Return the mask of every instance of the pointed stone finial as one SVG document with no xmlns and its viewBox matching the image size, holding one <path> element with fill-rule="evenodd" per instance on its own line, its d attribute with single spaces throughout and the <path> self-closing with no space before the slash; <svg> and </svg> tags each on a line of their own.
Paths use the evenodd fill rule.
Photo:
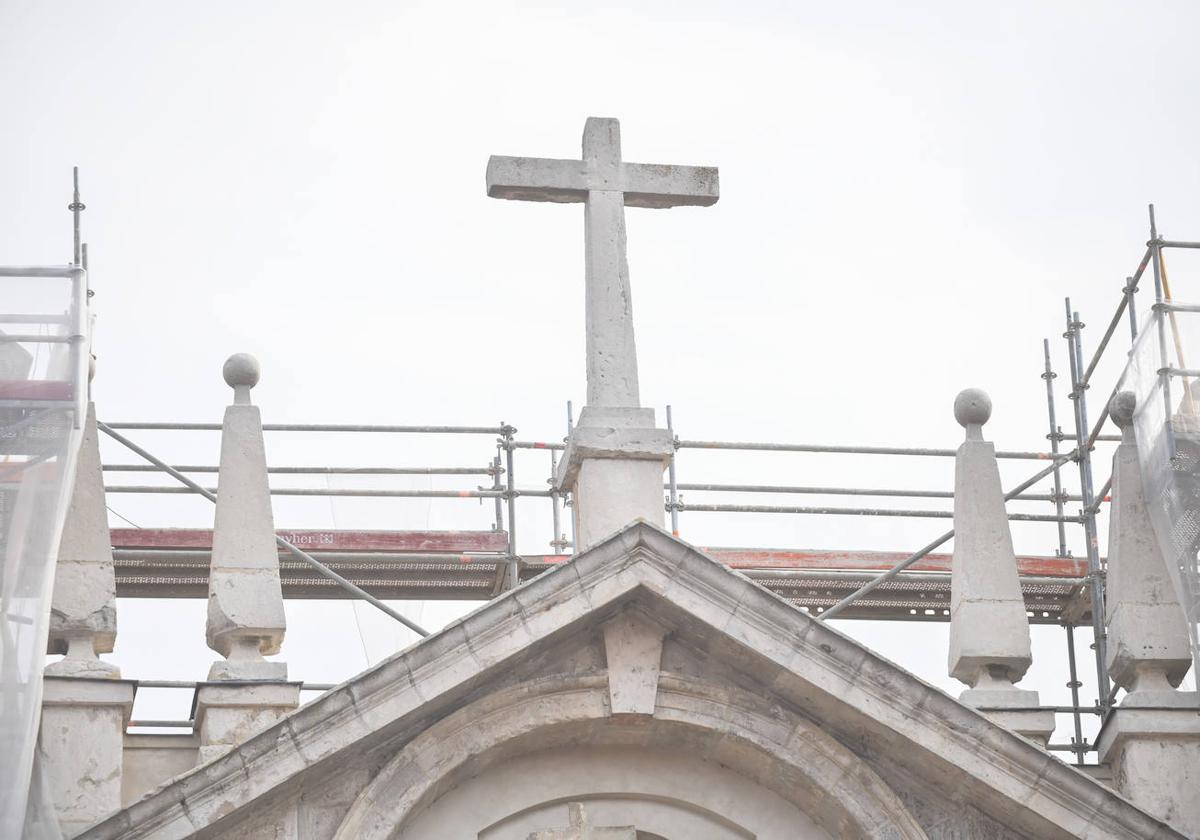
<svg viewBox="0 0 1200 840">
<path fill-rule="evenodd" d="M 116 666 L 98 659 L 97 654 L 111 652 L 114 648 L 117 628 L 114 568 L 105 497 L 94 404 L 89 403 L 77 464 L 74 490 L 61 538 L 52 599 L 47 653 L 66 654 L 65 658 L 48 666 L 45 672 L 50 675 L 119 678 L 120 672 Z"/>
<path fill-rule="evenodd" d="M 1002 708 L 1038 706 L 1038 692 L 1017 689 L 1013 684 L 1022 678 L 1032 662 L 1029 627 L 993 444 L 983 439 L 982 428 L 991 415 L 991 399 L 980 388 L 961 391 L 954 403 L 955 418 L 966 429 L 966 438 L 957 451 L 955 481 L 949 674 L 971 687 L 960 698 L 968 704 L 983 709 L 994 720 L 1044 744 L 1054 727 L 1053 712 L 1003 712 Z"/>
<path fill-rule="evenodd" d="M 286 631 L 261 419 L 258 408 L 250 404 L 250 390 L 258 381 L 260 368 L 256 359 L 248 354 L 235 354 L 223 367 L 224 380 L 234 389 L 234 404 L 227 407 L 224 414 L 209 589 L 207 639 L 209 647 L 225 656 L 227 661 L 214 663 L 209 679 L 239 679 L 286 680 L 286 664 L 266 661 L 261 656 L 278 652 Z"/>
<path fill-rule="evenodd" d="M 1184 615 L 1152 525 L 1146 503 L 1133 423 L 1136 401 L 1134 393 L 1122 390 L 1111 399 L 1108 413 L 1122 432 L 1122 441 L 1113 457 L 1107 578 L 1108 667 L 1113 680 L 1134 696 L 1146 691 L 1165 694 L 1157 699 L 1167 701 L 1188 670 L 1191 661 Z"/>
<path fill-rule="evenodd" d="M 1107 664 L 1111 678 L 1127 692 L 1105 721 L 1096 744 L 1099 762 L 1111 768 L 1117 789 L 1133 802 L 1190 837 L 1200 837 L 1200 799 L 1196 795 L 1196 773 L 1200 763 L 1200 718 L 1196 716 L 1197 693 L 1176 690 L 1191 664 L 1187 627 L 1169 570 L 1160 549 L 1147 506 L 1133 422 L 1136 406 L 1135 394 L 1121 391 L 1109 403 L 1109 414 L 1122 431 L 1122 440 L 1113 457 L 1110 523 L 1106 583 Z M 1184 411 L 1191 398 L 1184 395 Z"/>
</svg>

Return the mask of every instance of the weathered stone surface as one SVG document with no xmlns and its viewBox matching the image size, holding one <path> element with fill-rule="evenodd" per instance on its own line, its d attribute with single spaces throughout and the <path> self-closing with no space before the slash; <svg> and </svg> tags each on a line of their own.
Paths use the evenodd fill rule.
<svg viewBox="0 0 1200 840">
<path fill-rule="evenodd" d="M 1107 646 L 1108 665 L 1111 678 L 1131 693 L 1142 691 L 1168 691 L 1179 684 L 1191 663 L 1184 613 L 1158 544 L 1147 509 L 1133 425 L 1134 394 L 1121 391 L 1110 403 L 1110 416 L 1122 431 L 1122 440 L 1113 457 L 1106 596 Z"/>
<path fill-rule="evenodd" d="M 953 553 L 949 668 L 950 675 L 974 688 L 983 679 L 991 691 L 1000 689 L 992 681 L 1018 682 L 1031 664 L 1031 645 L 1027 618 L 993 445 L 982 438 L 982 426 L 990 416 L 991 404 L 985 393 L 975 389 L 961 393 L 955 403 L 955 416 L 966 430 L 966 440 L 959 448 L 956 459 L 954 510 L 955 537 Z"/>
<path fill-rule="evenodd" d="M 1137 805 L 1175 828 L 1188 837 L 1200 837 L 1200 743 L 1200 700 L 1195 692 L 1176 692 L 1172 700 L 1176 708 L 1168 708 L 1159 692 L 1140 692 L 1128 695 L 1110 715 L 1097 739 L 1098 761 L 1110 764 L 1117 789 Z M 1151 708 L 1139 707 L 1139 700 L 1154 702 Z"/>
<path fill-rule="evenodd" d="M 1001 682 L 998 689 L 979 688 L 967 689 L 960 696 L 961 701 L 981 711 L 994 723 L 1017 732 L 1042 747 L 1046 746 L 1056 726 L 1055 712 L 1051 709 L 1040 709 L 1039 692 L 1032 690 L 1017 689 L 1007 682 Z"/>
<path fill-rule="evenodd" d="M 604 634 L 610 702 L 612 714 L 654 714 L 665 628 L 635 611 L 629 610 L 604 626 Z"/>
<path fill-rule="evenodd" d="M 1190 836 L 1200 836 L 1200 712 L 1196 693 L 1175 690 L 1191 664 L 1184 614 L 1156 539 L 1147 508 L 1133 425 L 1135 398 L 1131 392 L 1120 392 L 1110 401 L 1109 414 L 1122 431 L 1122 441 L 1114 453 L 1106 595 L 1107 651 L 1110 676 L 1128 692 L 1106 720 L 1097 741 L 1099 760 L 1110 765 L 1116 788 L 1136 804 Z"/>
<path fill-rule="evenodd" d="M 587 548 L 638 518 L 661 526 L 664 509 L 660 475 L 675 451 L 668 433 L 654 428 L 653 411 L 641 409 L 626 242 L 624 206 L 659 207 L 713 204 L 719 196 L 716 168 L 657 166 L 623 163 L 618 120 L 593 118 L 586 120 L 581 161 L 492 156 L 487 169 L 487 192 L 490 197 L 532 201 L 585 202 L 585 291 L 588 400 L 579 423 L 572 431 L 555 485 L 573 496 L 577 548 Z"/>
<path fill-rule="evenodd" d="M 585 202 L 586 323 L 588 406 L 635 407 L 640 404 L 629 273 L 626 255 L 625 205 L 657 208 L 684 205 L 711 205 L 719 198 L 717 169 L 713 168 L 641 165 L 621 162 L 620 123 L 614 119 L 589 117 L 584 125 L 582 161 L 567 161 L 550 159 L 491 157 L 487 169 L 487 194 L 492 197 L 529 201 Z"/>
<path fill-rule="evenodd" d="M 586 807 L 583 803 L 573 802 L 568 804 L 568 812 L 569 826 L 564 829 L 549 829 L 537 831 L 528 835 L 528 840 L 637 840 L 637 831 L 634 826 L 604 827 L 596 826 L 589 817 Z"/>
<path fill-rule="evenodd" d="M 574 485 L 583 461 L 593 459 L 647 460 L 658 462 L 663 469 L 674 453 L 674 443 L 667 430 L 655 428 L 654 409 L 642 408 L 599 408 L 588 406 L 582 410 L 578 423 L 573 429 L 555 478 L 558 488 L 568 488 Z"/>
<path fill-rule="evenodd" d="M 193 769 L 198 764 L 199 738 L 195 733 L 182 734 L 125 734 L 124 741 L 121 786 L 121 806 L 127 806 L 166 781 Z"/>
<path fill-rule="evenodd" d="M 242 353 L 228 360 L 225 367 L 226 382 L 235 389 L 234 404 L 226 409 L 222 430 L 221 450 L 209 588 L 207 639 L 209 646 L 229 661 L 215 665 L 210 678 L 237 679 L 287 678 L 276 662 L 273 668 L 260 663 L 262 655 L 278 653 L 286 627 L 279 575 L 278 558 L 259 409 L 250 404 L 250 390 L 258 380 L 257 362 Z"/>
<path fill-rule="evenodd" d="M 45 673 L 61 676 L 120 677 L 119 667 L 97 659 L 97 654 L 111 652 L 114 648 L 117 626 L 114 569 L 97 432 L 94 404 L 89 403 L 77 464 L 74 489 L 60 544 L 52 599 L 47 653 L 66 654 L 65 658 L 47 667 Z"/>
<path fill-rule="evenodd" d="M 121 798 L 124 730 L 132 709 L 136 683 L 108 677 L 88 678 L 47 675 L 44 682 L 42 716 L 39 744 L 45 763 L 49 793 L 65 835 L 69 837 L 117 811 L 122 805 Z"/>
<path fill-rule="evenodd" d="M 637 825 L 663 816 L 651 808 L 621 820 L 626 800 L 592 799 L 600 791 L 636 790 L 671 802 L 703 790 L 704 803 L 684 802 L 673 817 L 680 826 L 696 808 L 751 829 L 762 840 L 788 837 L 957 838 L 1005 824 L 1017 837 L 1178 838 L 1182 836 L 1071 768 L 660 530 L 639 523 L 364 673 L 86 833 L 87 839 L 260 835 L 263 815 L 278 808 L 278 825 L 298 825 L 295 792 L 322 785 L 340 767 L 375 767 L 333 834 L 338 840 L 462 836 L 523 839 L 529 832 L 563 824 L 554 817 L 529 826 L 505 821 L 514 810 L 535 815 L 546 800 L 596 802 L 599 825 Z M 653 715 L 613 715 L 608 675 L 600 660 L 606 626 L 630 607 L 666 627 Z M 923 783 L 922 796 L 946 798 L 921 810 L 934 822 L 926 824 L 902 802 L 877 768 Z M 473 778 L 509 794 L 455 800 Z M 420 814 L 453 814 L 454 820 L 420 830 Z M 537 774 L 539 768 L 572 766 L 596 772 Z M 550 764 L 566 750 L 574 763 Z M 675 750 L 671 764 L 653 764 Z M 505 824 L 524 833 L 503 834 Z"/>
<path fill-rule="evenodd" d="M 993 444 L 983 439 L 982 426 L 990 417 L 992 403 L 984 391 L 970 388 L 957 396 L 954 407 L 955 418 L 966 429 L 966 438 L 956 455 L 954 514 L 955 533 L 952 566 L 952 593 L 949 661 L 950 675 L 970 686 L 959 699 L 987 714 L 990 719 L 1045 747 L 1055 727 L 1054 713 L 1040 710 L 1038 692 L 1018 689 L 1013 684 L 1024 676 L 1032 660 L 1029 628 Z"/>
<path fill-rule="evenodd" d="M 668 431 L 654 428 L 653 409 L 598 407 L 589 406 L 584 408 L 569 438 L 556 478 L 556 487 L 572 494 L 576 541 L 579 550 L 584 550 L 639 519 L 661 527 L 665 508 L 661 475 L 675 452 L 673 441 Z"/>
<path fill-rule="evenodd" d="M 209 682 L 198 686 L 196 696 L 196 726 L 200 739 L 198 762 L 204 764 L 240 745 L 256 734 L 283 719 L 299 705 L 300 683 L 270 682 L 241 682 L 234 684 L 219 682 Z"/>
</svg>

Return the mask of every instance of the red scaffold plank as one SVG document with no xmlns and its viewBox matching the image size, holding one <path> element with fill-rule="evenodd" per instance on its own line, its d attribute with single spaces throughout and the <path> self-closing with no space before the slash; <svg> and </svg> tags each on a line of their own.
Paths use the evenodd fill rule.
<svg viewBox="0 0 1200 840">
<path fill-rule="evenodd" d="M 61 401 L 69 401 L 73 399 L 73 390 L 72 383 L 68 381 L 46 380 L 0 380 L 0 400 Z"/>
<path fill-rule="evenodd" d="M 507 549 L 507 534 L 501 531 L 388 531 L 280 530 L 277 534 L 300 548 L 311 551 L 412 552 L 501 552 Z M 113 548 L 121 549 L 212 549 L 212 531 L 208 529 L 147 529 L 114 528 L 110 530 Z"/>
<path fill-rule="evenodd" d="M 896 552 L 832 550 L 794 550 L 702 548 L 705 553 L 735 569 L 820 570 L 841 571 L 886 571 L 908 558 L 908 554 Z M 1077 579 L 1086 576 L 1087 564 L 1085 559 L 1038 556 L 1017 556 L 1018 572 L 1023 576 Z M 910 571 L 950 573 L 952 554 L 929 554 L 910 567 Z M 525 558 L 528 562 L 554 564 L 570 559 L 570 555 L 548 555 L 535 558 Z"/>
</svg>

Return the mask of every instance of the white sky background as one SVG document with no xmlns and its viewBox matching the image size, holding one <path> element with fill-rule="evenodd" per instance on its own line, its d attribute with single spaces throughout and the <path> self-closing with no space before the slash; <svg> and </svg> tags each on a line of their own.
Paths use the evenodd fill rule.
<svg viewBox="0 0 1200 840">
<path fill-rule="evenodd" d="M 0 264 L 65 263 L 70 256 L 69 167 L 81 165 L 100 360 L 94 395 L 103 420 L 214 421 L 230 397 L 219 368 L 232 351 L 256 353 L 265 371 L 254 396 L 268 422 L 515 424 L 522 439 L 561 440 L 567 399 L 584 401 L 582 207 L 490 201 L 483 191 L 489 153 L 576 158 L 586 116 L 619 116 L 627 161 L 719 165 L 722 196 L 716 207 L 627 212 L 643 403 L 673 406 L 681 438 L 955 447 L 962 437 L 950 409 L 957 391 L 976 384 L 990 391 L 996 410 L 984 433 L 1002 449 L 1046 448 L 1041 339 L 1053 338 L 1061 425 L 1070 426 L 1062 336 L 1065 294 L 1082 310 L 1089 356 L 1147 239 L 1146 204 L 1154 200 L 1166 236 L 1200 240 L 1199 6 L 1190 2 L 934 3 L 548 4 L 499 9 L 499 4 L 4 2 L 0 23 Z M 683 537 L 701 545 L 913 550 L 949 527 L 949 521 L 693 514 L 682 517 Z M 952 460 L 681 453 L 680 480 L 950 488 Z M 363 605 L 290 602 L 284 655 L 294 679 L 341 681 L 412 638 Z M 117 661 L 128 677 L 202 679 L 214 655 L 203 646 L 203 602 L 122 601 Z M 492 455 L 489 437 L 444 440 L 269 436 L 272 464 L 482 464 Z M 489 528 L 491 504 L 278 500 L 280 527 Z M 945 675 L 945 626 L 838 624 L 952 693 L 962 688 Z M 211 507 L 196 498 L 111 495 L 109 505 L 141 526 L 211 525 Z M 1044 702 L 1068 702 L 1062 631 L 1035 630 L 1037 661 L 1024 686 L 1041 689 Z M 217 435 L 141 433 L 136 438 L 168 459 L 216 463 Z M 520 551 L 545 553 L 550 535 L 546 502 L 523 503 Z M 694 501 L 890 505 L 887 499 L 685 496 Z M 1200 261 L 1170 255 L 1177 297 L 1200 298 Z M 1051 554 L 1056 543 L 1052 524 L 1015 528 L 1018 552 Z M 1128 346 L 1124 324 L 1091 395 L 1097 413 Z M 186 698 L 144 694 L 137 716 L 184 716 Z M 545 453 L 521 453 L 519 485 L 544 488 Z M 409 609 L 436 628 L 460 608 L 430 603 Z M 1085 699 L 1094 696 L 1086 633 L 1078 646 Z M 1040 465 L 1003 463 L 1009 487 Z M 111 483 L 149 483 L 146 475 L 109 476 Z M 473 486 L 439 480 L 386 486 Z M 108 462 L 137 460 L 106 445 Z M 1097 484 L 1108 474 L 1100 451 Z"/>
</svg>

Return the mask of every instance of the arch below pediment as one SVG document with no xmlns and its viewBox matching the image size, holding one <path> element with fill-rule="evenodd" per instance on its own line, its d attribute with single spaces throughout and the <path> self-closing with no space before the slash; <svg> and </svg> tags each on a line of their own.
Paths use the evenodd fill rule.
<svg viewBox="0 0 1200 840">
<path fill-rule="evenodd" d="M 490 767 L 447 792 L 407 821 L 400 838 L 469 837 L 478 840 L 525 840 L 533 832 L 568 825 L 568 803 L 583 803 L 594 826 L 633 826 L 638 837 L 695 840 L 754 840 L 758 837 L 786 836 L 804 840 L 829 840 L 829 834 L 817 827 L 803 812 L 777 794 L 715 762 L 696 759 L 692 754 L 656 747 L 626 746 L 593 746 L 584 744 L 534 752 Z"/>
<path fill-rule="evenodd" d="M 897 797 L 868 764 L 811 721 L 745 691 L 664 672 L 660 680 L 654 715 L 611 716 L 606 676 L 599 674 L 545 677 L 511 686 L 476 700 L 428 728 L 389 761 L 357 798 L 338 830 L 336 840 L 414 840 L 450 836 L 488 840 L 524 840 L 522 815 L 554 814 L 542 828 L 551 828 L 567 800 L 591 800 L 605 814 L 625 801 L 631 810 L 658 814 L 638 829 L 672 838 L 660 816 L 675 810 L 681 820 L 709 821 L 713 840 L 886 837 L 890 840 L 925 840 L 925 834 Z M 718 786 L 712 774 L 726 774 Z"/>
</svg>

